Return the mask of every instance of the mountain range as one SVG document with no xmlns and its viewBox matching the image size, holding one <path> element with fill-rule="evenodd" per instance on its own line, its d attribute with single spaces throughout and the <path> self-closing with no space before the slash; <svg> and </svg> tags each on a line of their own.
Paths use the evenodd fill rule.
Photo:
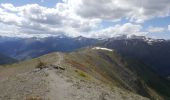
<svg viewBox="0 0 170 100">
<path fill-rule="evenodd" d="M 99 40 L 95 39 L 87 38 L 79 36 L 81 37 L 79 37 L 73 38 L 65 36 L 59 36 L 57 37 L 38 38 L 12 38 L 6 37 L 8 39 L 5 39 L 5 37 L 2 37 L 0 39 L 0 52 L 5 55 L 7 55 L 13 58 L 18 60 L 22 60 L 34 58 L 48 53 L 57 51 L 66 52 L 72 51 L 79 48 L 87 46 L 93 45 Z"/>
<path fill-rule="evenodd" d="M 11 99 L 14 100 L 49 100 L 47 99 L 54 100 L 58 99 L 61 100 L 74 100 L 78 98 L 88 100 L 90 99 L 95 100 L 111 100 L 115 99 L 120 100 L 170 100 L 170 82 L 167 78 L 170 74 L 169 61 L 170 55 L 169 51 L 170 47 L 170 40 L 154 39 L 141 36 L 123 36 L 100 40 L 102 39 L 96 39 L 81 37 L 72 38 L 64 36 L 59 37 L 37 38 L 10 38 L 0 37 L 0 44 L 0 64 L 6 64 L 4 65 L 0 65 L 0 79 L 1 77 L 0 86 L 0 99 L 5 100 Z"/>
<path fill-rule="evenodd" d="M 169 63 L 170 55 L 170 42 L 169 40 L 148 38 L 143 36 L 133 36 L 129 37 L 124 35 L 124 36 L 106 39 L 101 40 L 101 39 L 86 38 L 81 36 L 73 38 L 65 36 L 52 37 L 42 38 L 9 38 L 1 37 L 0 40 L 0 53 L 4 55 L 8 56 L 14 59 L 20 60 L 24 60 L 33 58 L 41 56 L 45 54 L 46 54 L 57 51 L 60 52 L 70 52 L 83 47 L 92 46 L 102 46 L 108 48 L 114 49 L 118 52 L 123 56 L 127 57 L 132 58 L 139 61 L 140 62 L 144 63 L 149 66 L 155 71 L 164 77 L 169 77 L 170 75 L 170 66 L 169 68 L 170 62 Z"/>
</svg>

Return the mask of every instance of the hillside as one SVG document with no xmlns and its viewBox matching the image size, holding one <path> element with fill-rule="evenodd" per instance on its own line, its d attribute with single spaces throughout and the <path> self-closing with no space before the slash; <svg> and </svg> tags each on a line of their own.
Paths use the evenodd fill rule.
<svg viewBox="0 0 170 100">
<path fill-rule="evenodd" d="M 153 69 L 158 73 L 164 77 L 166 77 L 170 76 L 170 66 L 169 68 L 170 62 L 169 63 L 170 55 L 170 51 L 169 53 L 170 45 L 170 41 L 168 40 L 159 39 L 155 39 L 144 37 L 136 37 L 138 36 L 130 38 L 125 37 L 121 37 L 113 38 L 108 39 L 100 43 L 99 46 L 103 46 L 107 48 L 114 49 L 122 55 L 126 57 L 128 57 L 139 60 L 139 61 L 144 63 L 151 67 Z"/>
<path fill-rule="evenodd" d="M 116 52 L 118 51 L 98 50 L 90 50 L 86 49 L 88 50 L 79 51 L 71 54 L 71 62 L 68 62 L 73 64 L 73 66 L 76 66 L 81 69 L 87 71 L 87 72 L 92 74 L 92 76 L 97 76 L 93 74 L 95 73 L 94 72 L 99 74 L 97 75 L 101 75 L 108 80 L 113 83 L 119 86 L 134 92 L 140 94 L 144 96 L 151 97 L 149 98 L 155 97 L 155 92 L 157 91 L 158 94 L 160 94 L 166 98 L 166 97 L 169 98 L 170 94 L 169 90 L 170 88 L 170 82 L 162 78 L 156 73 L 148 66 L 133 59 L 129 58 L 123 58 Z M 85 68 L 81 67 L 84 66 Z M 99 78 L 100 80 L 100 77 L 96 77 Z M 153 93 L 151 92 L 156 91 Z"/>
<path fill-rule="evenodd" d="M 5 55 L 1 54 L 0 55 L 0 65 L 3 64 L 9 64 L 17 62 L 18 61 L 14 59 Z"/>
<path fill-rule="evenodd" d="M 24 100 L 22 99 L 31 100 L 85 100 L 139 100 L 149 100 L 149 98 L 163 100 L 164 97 L 168 100 L 169 95 L 168 91 L 170 83 L 162 81 L 162 79 L 144 65 L 138 62 L 130 61 L 123 58 L 117 53 L 113 50 L 105 48 L 83 48 L 74 52 L 68 53 L 53 53 L 42 56 L 41 57 L 10 65 L 6 65 L 6 67 L 1 67 L 0 74 L 0 90 L 3 92 L 0 92 L 0 99 L 5 100 Z M 153 87 L 160 85 L 159 89 Z M 153 85 L 153 81 L 157 83 Z M 144 70 L 143 74 L 140 72 Z"/>
</svg>

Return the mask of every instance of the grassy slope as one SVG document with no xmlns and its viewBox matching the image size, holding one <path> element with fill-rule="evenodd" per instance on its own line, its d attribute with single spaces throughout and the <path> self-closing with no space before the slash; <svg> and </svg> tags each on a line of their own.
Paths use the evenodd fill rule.
<svg viewBox="0 0 170 100">
<path fill-rule="evenodd" d="M 17 63 L 5 65 L 0 65 L 0 76 L 5 74 L 6 78 L 8 76 L 14 76 L 12 75 L 20 73 L 25 72 L 29 72 L 27 71 L 32 70 L 39 65 L 40 61 L 41 61 L 46 64 L 51 64 L 51 63 L 56 61 L 58 59 L 56 55 L 56 53 L 51 53 L 40 57 L 29 60 L 24 61 Z"/>
<path fill-rule="evenodd" d="M 128 60 L 128 64 L 127 66 L 143 80 L 144 80 L 147 85 L 156 91 L 163 96 L 168 100 L 170 99 L 170 81 L 167 80 L 163 78 L 158 75 L 151 69 L 150 68 L 152 67 L 149 67 L 142 63 L 137 62 L 139 61 L 133 60 L 130 58 L 126 58 L 125 58 L 127 62 Z"/>
<path fill-rule="evenodd" d="M 116 85 L 123 88 L 150 98 L 154 97 L 155 98 L 161 98 L 158 94 L 158 93 L 167 99 L 170 95 L 169 94 L 170 83 L 160 77 L 145 65 L 135 61 L 122 58 L 120 55 L 115 52 L 111 52 L 100 50 L 84 49 L 86 50 L 81 50 L 68 54 L 67 55 L 67 62 L 71 64 L 71 65 L 80 69 L 103 81 L 106 82 L 111 82 L 111 84 Z"/>
</svg>

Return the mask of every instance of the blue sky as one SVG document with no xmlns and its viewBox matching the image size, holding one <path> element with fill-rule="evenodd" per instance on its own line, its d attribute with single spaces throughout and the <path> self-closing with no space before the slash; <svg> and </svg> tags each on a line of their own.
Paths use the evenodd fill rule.
<svg viewBox="0 0 170 100">
<path fill-rule="evenodd" d="M 170 0 L 144 0 L 140 1 L 136 0 L 94 0 L 90 1 L 84 0 L 0 0 L 0 36 L 27 37 L 35 37 L 33 36 L 39 37 L 54 36 L 58 35 L 63 34 L 70 36 L 80 36 L 80 35 L 88 37 L 102 38 L 106 38 L 113 37 L 119 35 L 143 35 L 156 38 L 163 38 L 170 39 Z"/>
<path fill-rule="evenodd" d="M 57 4 L 55 3 L 62 2 L 62 0 L 0 0 L 0 3 L 11 3 L 16 6 L 21 6 L 27 4 L 34 4 L 34 3 L 44 6 L 49 7 L 53 7 Z"/>
<path fill-rule="evenodd" d="M 157 27 L 161 27 L 168 28 L 168 26 L 170 23 L 170 16 L 167 17 L 159 18 L 150 19 L 152 20 L 144 21 L 146 22 L 142 24 L 144 28 L 145 29 L 146 29 L 150 26 Z M 158 33 L 151 33 L 147 35 L 149 36 L 153 36 L 158 38 L 162 38 L 169 39 L 170 37 L 170 31 L 164 31 L 166 32 Z"/>
</svg>

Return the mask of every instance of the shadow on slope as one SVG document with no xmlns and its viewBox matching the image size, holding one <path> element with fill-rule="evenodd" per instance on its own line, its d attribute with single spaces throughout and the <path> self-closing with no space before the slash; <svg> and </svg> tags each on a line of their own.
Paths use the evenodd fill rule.
<svg viewBox="0 0 170 100">
<path fill-rule="evenodd" d="M 159 98 L 157 99 L 162 99 L 163 96 L 165 99 L 169 99 L 170 95 L 170 92 L 167 90 L 170 90 L 170 83 L 167 81 L 163 79 L 154 72 L 147 66 L 134 60 L 126 58 L 121 57 L 116 51 L 99 50 L 95 50 L 91 48 L 86 48 L 88 49 L 82 49 L 75 52 L 70 53 L 66 54 L 67 56 L 66 61 L 73 66 L 84 71 L 89 74 L 98 79 L 110 84 L 115 85 L 138 94 L 154 99 Z"/>
</svg>

